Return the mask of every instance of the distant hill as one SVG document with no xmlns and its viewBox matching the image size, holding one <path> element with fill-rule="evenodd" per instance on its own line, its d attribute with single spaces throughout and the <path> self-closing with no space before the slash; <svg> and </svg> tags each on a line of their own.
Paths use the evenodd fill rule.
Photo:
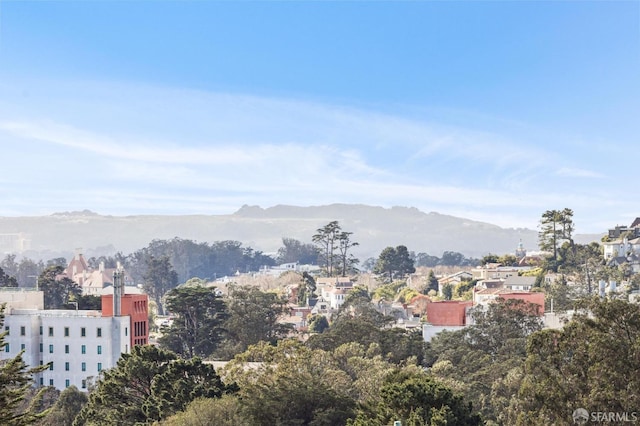
<svg viewBox="0 0 640 426">
<path fill-rule="evenodd" d="M 303 207 L 280 205 L 264 209 L 257 206 L 244 206 L 231 215 L 174 215 L 105 216 L 89 211 L 56 213 L 49 216 L 31 217 L 0 217 L 0 252 L 21 252 L 34 259 L 72 256 L 75 250 L 80 249 L 87 255 L 114 254 L 117 250 L 127 254 L 146 246 L 154 239 L 170 239 L 176 237 L 203 242 L 237 240 L 248 246 L 266 253 L 275 253 L 282 244 L 282 237 L 290 237 L 308 243 L 317 229 L 336 219 L 345 231 L 353 232 L 353 240 L 360 243 L 353 252 L 362 260 L 378 255 L 383 248 L 403 244 L 416 253 L 421 252 L 440 257 L 444 251 L 460 252 L 466 256 L 479 258 L 489 253 L 500 254 L 513 253 L 520 240 L 528 250 L 537 250 L 537 230 L 507 228 L 433 212 L 425 213 L 412 207 L 399 207 L 385 208 L 365 205 L 333 204 L 331 205 Z M 600 239 L 598 235 L 576 236 L 578 243 Z"/>
</svg>

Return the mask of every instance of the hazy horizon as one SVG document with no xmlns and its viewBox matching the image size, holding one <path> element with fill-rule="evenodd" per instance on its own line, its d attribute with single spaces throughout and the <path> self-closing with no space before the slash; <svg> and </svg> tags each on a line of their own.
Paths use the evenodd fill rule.
<svg viewBox="0 0 640 426">
<path fill-rule="evenodd" d="M 385 207 L 405 206 L 512 228 L 535 229 L 544 210 L 572 208 L 577 233 L 594 233 L 632 222 L 640 213 L 640 202 L 630 191 L 631 166 L 625 166 L 637 148 L 640 123 L 640 2 L 60 2 L 3 2 L 0 17 L 0 138 L 4 160 L 0 186 L 1 216 L 30 216 L 88 209 L 104 215 L 232 214 L 242 206 L 361 204 Z"/>
</svg>

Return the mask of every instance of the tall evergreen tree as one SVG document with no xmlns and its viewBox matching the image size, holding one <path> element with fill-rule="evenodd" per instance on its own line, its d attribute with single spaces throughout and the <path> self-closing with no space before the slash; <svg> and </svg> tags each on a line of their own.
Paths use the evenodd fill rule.
<svg viewBox="0 0 640 426">
<path fill-rule="evenodd" d="M 576 315 L 561 329 L 546 329 L 533 334 L 528 342 L 526 350 L 527 356 L 522 380 L 509 402 L 504 424 L 526 425 L 571 424 L 571 412 L 578 408 L 583 408 L 590 412 L 630 412 L 640 406 L 640 332 L 640 306 L 623 300 L 594 298 L 582 302 Z"/>
<path fill-rule="evenodd" d="M 318 249 L 312 244 L 307 244 L 293 238 L 288 238 L 284 237 L 282 240 L 283 246 L 278 249 L 276 260 L 279 264 L 288 263 L 313 264 L 317 264 L 318 260 Z"/>
<path fill-rule="evenodd" d="M 43 417 L 46 413 L 42 412 L 38 413 L 37 407 L 42 395 L 44 388 L 32 399 L 28 407 L 24 410 L 19 410 L 33 384 L 33 375 L 41 372 L 48 368 L 48 365 L 35 367 L 32 368 L 26 365 L 22 357 L 23 352 L 21 352 L 13 358 L 4 359 L 0 360 L 0 425 L 13 426 L 21 426 L 33 424 Z M 0 334 L 0 350 L 4 350 L 6 343 L 5 339 L 7 332 L 3 330 Z M 5 306 L 3 303 L 0 307 L 0 329 L 4 323 L 4 310 Z"/>
<path fill-rule="evenodd" d="M 176 287 L 178 283 L 178 276 L 173 267 L 168 256 L 158 258 L 151 256 L 147 261 L 147 271 L 144 277 L 144 282 L 143 286 L 146 292 L 156 302 L 160 314 L 164 314 L 164 306 L 162 302 L 163 296 L 170 290 Z"/>
<path fill-rule="evenodd" d="M 215 398 L 221 396 L 227 389 L 212 366 L 204 363 L 198 358 L 187 360 L 178 359 L 175 354 L 150 345 L 135 346 L 129 354 L 123 354 L 115 367 L 103 372 L 95 390 L 90 393 L 88 403 L 82 409 L 74 421 L 74 426 L 89 425 L 122 426 L 154 423 L 185 409 L 190 402 L 200 397 Z"/>
<path fill-rule="evenodd" d="M 234 352 L 225 354 L 227 356 L 244 351 L 250 346 L 263 341 L 273 344 L 285 337 L 292 331 L 292 327 L 278 321 L 285 311 L 286 301 L 273 292 L 264 292 L 255 287 L 247 286 L 230 286 L 227 301 L 229 316 L 223 325 L 226 331 L 228 351 Z"/>
<path fill-rule="evenodd" d="M 222 326 L 228 315 L 227 306 L 215 289 L 196 285 L 184 285 L 168 291 L 166 298 L 167 308 L 175 317 L 171 325 L 163 328 L 163 335 L 159 341 L 162 346 L 171 350 L 186 358 L 197 356 L 205 358 L 214 352 L 222 340 L 224 332 Z"/>
<path fill-rule="evenodd" d="M 339 237 L 342 231 L 338 221 L 332 221 L 323 227 L 316 230 L 316 234 L 312 235 L 312 241 L 318 246 L 325 273 L 328 276 L 333 276 L 336 265 L 336 250 L 339 244 Z"/>
<path fill-rule="evenodd" d="M 562 210 L 548 210 L 543 213 L 540 222 L 540 230 L 538 234 L 539 242 L 539 246 L 541 250 L 549 251 L 553 253 L 554 269 L 557 269 L 558 253 L 558 249 L 562 242 L 567 241 L 573 248 L 573 232 L 574 228 L 573 219 L 573 210 L 566 208 Z"/>
<path fill-rule="evenodd" d="M 405 245 L 400 245 L 396 247 L 386 247 L 379 256 L 373 271 L 374 273 L 388 276 L 387 277 L 388 281 L 392 281 L 396 277 L 403 277 L 407 274 L 415 272 L 414 261 Z"/>
<path fill-rule="evenodd" d="M 0 266 L 0 287 L 18 287 L 18 284 L 16 278 L 5 273 L 5 272 Z"/>
<path fill-rule="evenodd" d="M 38 288 L 44 292 L 44 305 L 45 309 L 63 309 L 71 300 L 77 300 L 81 293 L 81 289 L 76 283 L 66 276 L 62 276 L 64 269 L 62 266 L 50 266 L 43 271 L 38 278 Z"/>
</svg>

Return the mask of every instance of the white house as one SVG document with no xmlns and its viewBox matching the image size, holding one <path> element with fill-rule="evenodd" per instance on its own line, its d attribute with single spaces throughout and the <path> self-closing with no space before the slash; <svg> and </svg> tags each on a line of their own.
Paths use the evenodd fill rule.
<svg viewBox="0 0 640 426">
<path fill-rule="evenodd" d="M 349 289 L 341 288 L 331 288 L 327 293 L 329 302 L 331 309 L 338 310 L 344 303 Z"/>
</svg>

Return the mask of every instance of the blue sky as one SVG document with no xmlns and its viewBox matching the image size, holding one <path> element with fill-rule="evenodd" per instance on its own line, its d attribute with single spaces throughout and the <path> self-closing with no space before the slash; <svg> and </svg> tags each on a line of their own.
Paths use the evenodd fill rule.
<svg viewBox="0 0 640 426">
<path fill-rule="evenodd" d="M 3 160 L 0 181 L 0 216 L 35 215 L 86 208 L 103 214 L 230 214 L 245 204 L 262 206 L 358 203 L 382 206 L 410 206 L 510 227 L 535 228 L 545 210 L 572 208 L 578 233 L 600 232 L 640 216 L 640 198 L 636 193 L 636 157 L 640 140 L 640 2 L 636 1 L 433 1 L 48 1 L 6 1 L 0 1 L 0 140 Z"/>
</svg>

